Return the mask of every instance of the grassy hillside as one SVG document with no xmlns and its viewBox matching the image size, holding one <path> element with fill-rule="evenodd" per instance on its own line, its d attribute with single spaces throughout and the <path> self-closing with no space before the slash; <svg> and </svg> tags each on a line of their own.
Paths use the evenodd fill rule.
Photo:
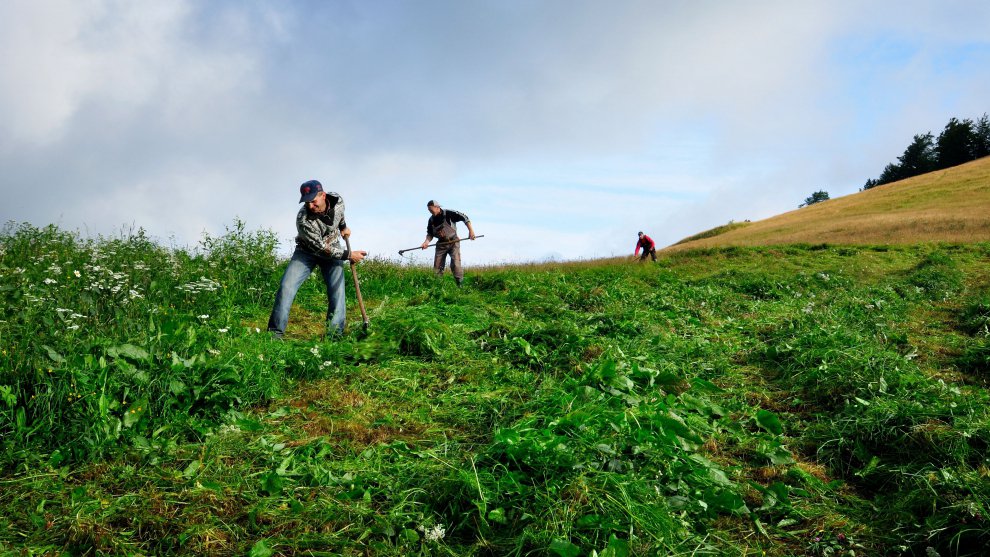
<svg viewBox="0 0 990 557">
<path fill-rule="evenodd" d="M 282 267 L 275 258 L 273 237 L 238 225 L 221 238 L 207 237 L 195 252 L 165 250 L 138 234 L 88 241 L 54 228 L 8 227 L 0 237 L 0 553 L 23 555 L 728 555 L 981 555 L 990 540 L 990 335 L 990 244 L 865 247 L 727 248 L 678 252 L 654 264 L 564 264 L 469 271 L 464 290 L 434 279 L 427 269 L 368 261 L 359 266 L 372 324 L 369 335 L 361 334 L 356 307 L 349 307 L 350 331 L 340 340 L 322 339 L 325 293 L 316 276 L 302 287 L 284 342 L 262 332 Z"/>
<path fill-rule="evenodd" d="M 810 244 L 825 243 L 845 245 L 910 244 L 921 242 L 969 242 L 990 240 L 990 157 L 955 167 L 911 178 L 816 204 L 729 230 L 718 229 L 718 234 L 698 234 L 665 249 L 671 251 L 718 246 L 746 246 L 806 243 Z"/>
</svg>

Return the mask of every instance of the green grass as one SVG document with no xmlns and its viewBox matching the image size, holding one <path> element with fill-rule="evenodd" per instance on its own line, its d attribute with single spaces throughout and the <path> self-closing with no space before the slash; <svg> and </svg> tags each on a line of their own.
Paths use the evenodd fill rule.
<svg viewBox="0 0 990 557">
<path fill-rule="evenodd" d="M 16 554 L 405 555 L 863 555 L 904 554 L 979 555 L 990 540 L 990 409 L 987 391 L 989 245 L 735 247 L 677 252 L 658 264 L 562 264 L 470 270 L 463 290 L 433 278 L 427 269 L 371 260 L 358 266 L 372 327 L 363 334 L 356 307 L 349 307 L 349 332 L 339 340 L 324 339 L 325 290 L 316 275 L 300 290 L 284 342 L 263 332 L 282 267 L 271 232 L 251 232 L 241 223 L 187 251 L 161 248 L 139 232 L 88 240 L 57 229 L 9 224 L 0 236 L 0 440 L 0 552 Z"/>
<path fill-rule="evenodd" d="M 685 238 L 675 243 L 674 245 L 683 244 L 692 241 L 715 237 L 733 230 L 744 227 L 752 223 L 748 221 L 739 222 L 731 221 L 725 225 L 721 225 Z"/>
</svg>

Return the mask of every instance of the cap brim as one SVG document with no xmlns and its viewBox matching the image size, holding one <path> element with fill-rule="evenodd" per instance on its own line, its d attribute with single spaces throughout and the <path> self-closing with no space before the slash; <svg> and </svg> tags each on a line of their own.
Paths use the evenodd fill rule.
<svg viewBox="0 0 990 557">
<path fill-rule="evenodd" d="M 316 198 L 319 192 L 314 192 L 312 193 L 301 197 L 299 202 L 302 203 L 310 202 Z"/>
</svg>

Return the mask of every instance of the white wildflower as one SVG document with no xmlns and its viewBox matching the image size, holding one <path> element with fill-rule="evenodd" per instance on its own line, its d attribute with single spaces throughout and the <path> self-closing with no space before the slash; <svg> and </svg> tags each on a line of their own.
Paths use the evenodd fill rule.
<svg viewBox="0 0 990 557">
<path fill-rule="evenodd" d="M 202 314 L 204 315 L 199 315 L 198 318 L 201 319 L 205 320 L 209 318 L 209 315 L 207 314 Z"/>
<path fill-rule="evenodd" d="M 55 284 L 58 282 L 54 279 L 50 278 L 46 278 L 43 282 L 46 284 Z"/>
<path fill-rule="evenodd" d="M 310 350 L 311 353 L 316 356 L 319 357 L 319 347 L 317 346 L 313 346 Z"/>
<path fill-rule="evenodd" d="M 71 310 L 70 309 L 62 308 L 56 308 L 56 312 L 61 313 L 71 312 Z"/>
<path fill-rule="evenodd" d="M 221 328 L 217 330 L 219 331 L 217 332 L 222 333 L 227 333 L 229 329 L 227 328 Z"/>
<path fill-rule="evenodd" d="M 446 531 L 443 524 L 437 524 L 432 527 L 424 532 L 424 538 L 428 541 L 437 541 L 445 537 Z"/>
<path fill-rule="evenodd" d="M 220 287 L 220 283 L 211 280 L 205 277 L 201 276 L 199 280 L 181 285 L 175 288 L 194 294 L 203 291 L 215 291 Z"/>
<path fill-rule="evenodd" d="M 77 313 L 72 313 L 70 316 L 71 319 L 76 319 L 84 317 L 84 315 Z"/>
<path fill-rule="evenodd" d="M 81 277 L 81 275 L 80 271 L 76 270 L 74 270 L 73 273 L 76 278 Z"/>
<path fill-rule="evenodd" d="M 77 323 L 76 325 L 72 325 L 67 327 L 67 330 L 75 330 L 80 328 L 80 327 Z"/>
<path fill-rule="evenodd" d="M 220 354 L 221 353 L 219 350 L 210 348 L 212 349 L 208 349 L 208 353 L 209 353 L 215 356 Z"/>
</svg>

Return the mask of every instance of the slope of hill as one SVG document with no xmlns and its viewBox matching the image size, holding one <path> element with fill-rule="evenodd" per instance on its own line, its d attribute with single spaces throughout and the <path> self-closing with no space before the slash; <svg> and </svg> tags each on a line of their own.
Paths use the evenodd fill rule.
<svg viewBox="0 0 990 557">
<path fill-rule="evenodd" d="M 326 297 L 321 280 L 308 280 L 300 290 L 285 339 L 276 340 L 263 332 L 283 266 L 275 257 L 275 236 L 236 228 L 221 238 L 204 237 L 205 254 L 167 250 L 141 236 L 85 241 L 57 229 L 23 226 L 0 231 L 0 509 L 0 555 L 563 555 L 707 555 L 759 557 L 904 554 L 983 555 L 990 541 L 990 336 L 989 245 L 858 247 L 797 246 L 718 249 L 671 255 L 663 264 L 536 266 L 470 271 L 462 289 L 426 269 L 367 260 L 358 267 L 372 327 L 363 334 L 354 302 L 349 304 L 350 331 L 341 338 L 323 339 Z"/>
<path fill-rule="evenodd" d="M 667 252 L 688 249 L 719 246 L 748 246 L 804 243 L 857 244 L 909 244 L 921 242 L 969 242 L 990 240 L 990 156 L 963 165 L 922 175 L 805 207 L 714 235 L 699 234 L 702 238 L 684 240 L 666 248 Z"/>
</svg>

